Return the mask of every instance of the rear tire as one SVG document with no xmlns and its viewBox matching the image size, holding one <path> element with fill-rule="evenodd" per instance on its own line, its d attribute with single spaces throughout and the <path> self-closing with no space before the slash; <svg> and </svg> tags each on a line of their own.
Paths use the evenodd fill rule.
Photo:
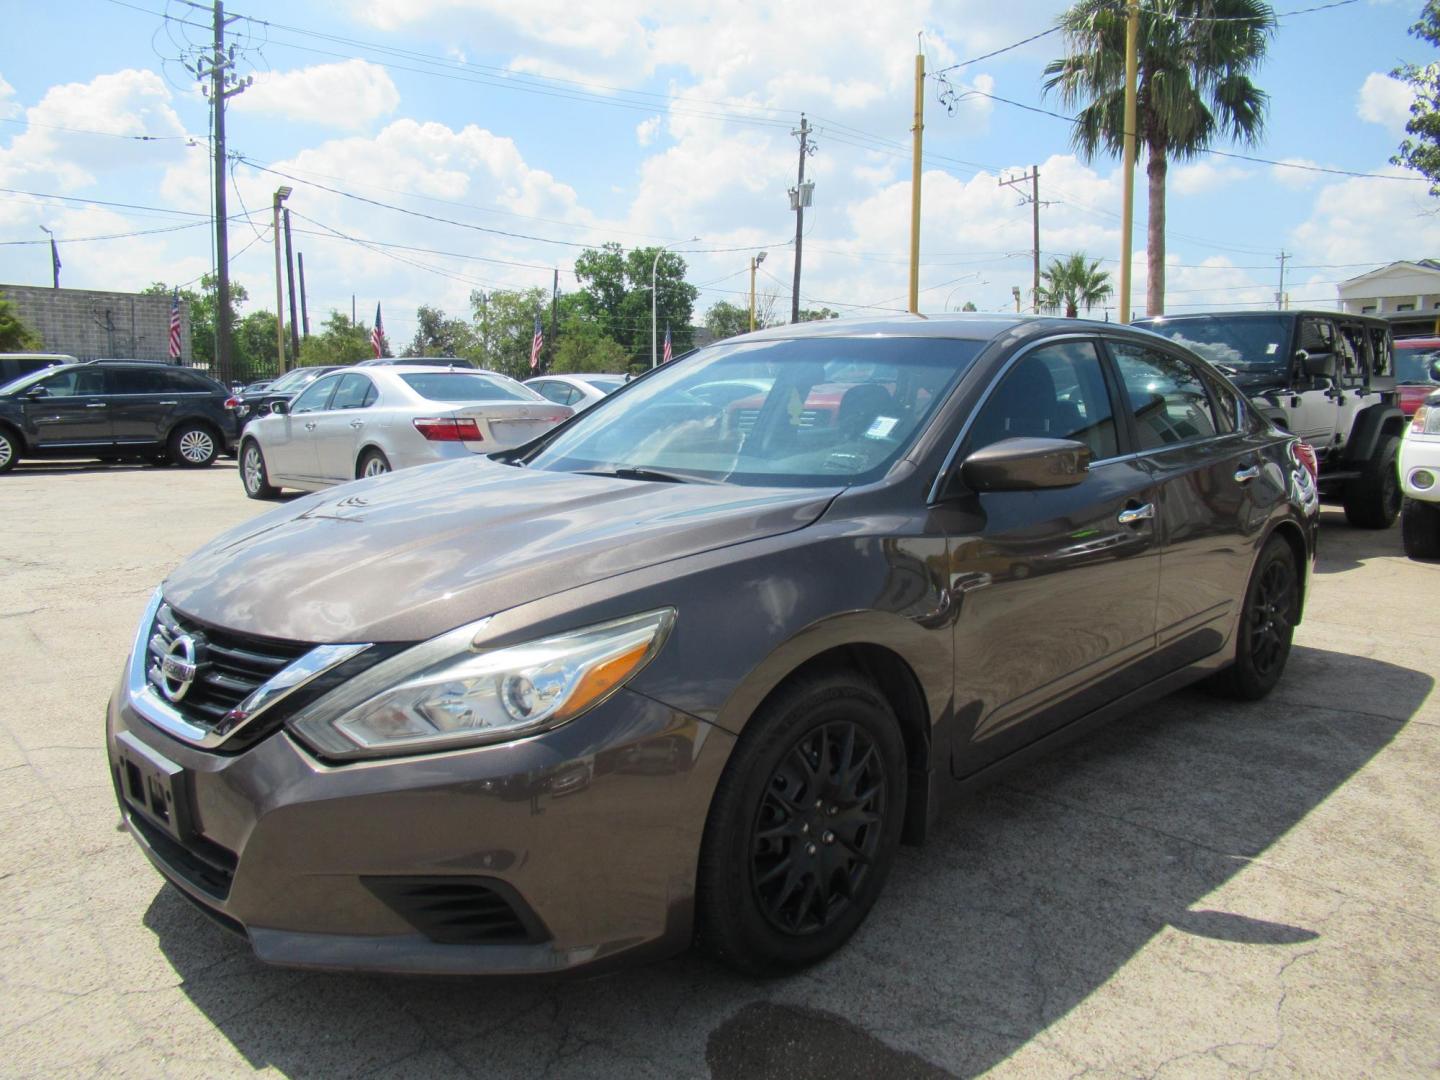
<svg viewBox="0 0 1440 1080">
<path fill-rule="evenodd" d="M 365 478 L 382 475 L 392 471 L 390 463 L 384 453 L 378 449 L 372 448 L 365 451 L 359 458 L 356 468 L 356 478 Z"/>
<path fill-rule="evenodd" d="M 269 483 L 268 473 L 260 446 L 253 440 L 246 440 L 241 449 L 239 469 L 244 489 L 249 498 L 260 500 L 274 499 L 279 493 L 279 489 Z"/>
<path fill-rule="evenodd" d="M 1406 498 L 1402 511 L 1402 540 L 1406 555 L 1413 559 L 1440 559 L 1440 505 Z"/>
<path fill-rule="evenodd" d="M 189 468 L 201 468 L 210 466 L 219 452 L 219 443 L 213 431 L 202 423 L 184 423 L 173 431 L 168 444 L 170 460 L 178 466 Z"/>
<path fill-rule="evenodd" d="M 1246 592 L 1237 635 L 1235 658 L 1231 665 L 1207 680 L 1207 687 L 1221 696 L 1248 701 L 1259 700 L 1271 692 L 1283 674 L 1291 649 L 1294 629 L 1299 617 L 1299 576 L 1294 553 L 1286 539 L 1273 535 L 1263 549 L 1253 570 Z"/>
<path fill-rule="evenodd" d="M 1398 478 L 1396 462 L 1400 440 L 1395 434 L 1385 434 L 1380 437 L 1374 453 L 1364 466 L 1360 477 L 1346 483 L 1342 492 L 1343 507 L 1347 520 L 1352 526 L 1371 529 L 1387 529 L 1393 525 L 1400 511 L 1402 495 Z"/>
<path fill-rule="evenodd" d="M 697 879 L 699 943 L 725 964 L 751 975 L 771 975 L 797 970 L 821 961 L 843 945 L 861 924 L 881 892 L 898 847 L 906 798 L 906 755 L 895 712 L 873 684 L 853 674 L 839 671 L 802 678 L 778 691 L 749 722 L 717 786 L 706 827 Z"/>
<path fill-rule="evenodd" d="M 0 474 L 7 473 L 14 469 L 19 460 L 21 446 L 18 438 L 5 427 L 0 426 Z"/>
</svg>

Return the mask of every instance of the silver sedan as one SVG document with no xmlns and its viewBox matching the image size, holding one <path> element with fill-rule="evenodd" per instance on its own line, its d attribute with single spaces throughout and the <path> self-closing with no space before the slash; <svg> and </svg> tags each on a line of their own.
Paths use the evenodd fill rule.
<svg viewBox="0 0 1440 1080">
<path fill-rule="evenodd" d="M 525 381 L 524 385 L 537 392 L 547 399 L 558 404 L 568 405 L 578 412 L 590 407 L 628 382 L 628 376 L 621 374 L 565 374 L 540 376 Z"/>
<path fill-rule="evenodd" d="M 241 478 L 246 492 L 252 498 L 271 498 L 283 487 L 313 490 L 405 467 L 508 449 L 530 441 L 574 414 L 571 408 L 550 402 L 518 382 L 494 372 L 416 364 L 342 369 L 318 379 L 294 400 L 274 404 L 271 413 L 252 421 L 246 428 L 239 453 Z"/>
</svg>

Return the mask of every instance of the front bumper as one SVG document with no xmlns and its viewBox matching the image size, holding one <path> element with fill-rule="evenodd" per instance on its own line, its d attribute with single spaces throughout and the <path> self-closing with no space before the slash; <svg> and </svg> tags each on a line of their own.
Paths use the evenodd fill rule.
<svg viewBox="0 0 1440 1080">
<path fill-rule="evenodd" d="M 164 734 L 133 712 L 118 692 L 108 708 L 107 747 L 123 820 L 147 856 L 169 881 L 225 925 L 247 936 L 260 960 L 292 966 L 419 973 L 544 973 L 662 955 L 685 948 L 691 937 L 695 870 L 710 797 L 735 740 L 729 733 L 628 690 L 560 729 L 513 743 L 431 755 L 331 766 L 318 761 L 283 730 L 232 756 L 203 751 Z M 176 768 L 171 828 L 123 793 L 146 783 L 145 773 Z"/>
<path fill-rule="evenodd" d="M 1427 502 L 1440 502 L 1440 435 L 1408 432 L 1402 443 L 1397 465 L 1403 494 L 1412 499 Z M 1415 473 L 1422 471 L 1430 473 L 1435 479 L 1426 487 L 1417 486 Z"/>
</svg>

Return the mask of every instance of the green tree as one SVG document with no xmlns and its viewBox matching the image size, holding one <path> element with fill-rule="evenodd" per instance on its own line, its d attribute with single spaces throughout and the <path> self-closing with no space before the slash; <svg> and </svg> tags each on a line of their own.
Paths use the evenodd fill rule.
<svg viewBox="0 0 1440 1080">
<path fill-rule="evenodd" d="M 1416 94 L 1410 108 L 1411 117 L 1405 128 L 1408 137 L 1401 143 L 1398 153 L 1391 159 L 1391 163 L 1418 171 L 1431 181 L 1430 194 L 1440 196 L 1440 63 L 1433 62 L 1427 65 L 1405 64 L 1392 71 L 1392 77 L 1409 83 Z M 1411 26 L 1409 33 L 1433 46 L 1440 46 L 1440 0 L 1428 0 L 1422 11 L 1420 20 Z"/>
<path fill-rule="evenodd" d="M 672 352 L 677 355 L 693 347 L 692 316 L 698 290 L 685 281 L 686 263 L 679 255 L 653 247 L 623 251 L 619 244 L 609 243 L 598 249 L 586 249 L 575 262 L 575 273 L 581 284 L 580 313 L 623 346 L 633 364 L 649 367 L 653 345 L 657 348 L 667 326 L 671 328 Z M 651 275 L 655 270 L 655 319 L 652 325 Z"/>
<path fill-rule="evenodd" d="M 44 346 L 38 333 L 23 322 L 15 312 L 13 303 L 0 295 L 0 352 L 18 352 L 38 350 Z"/>
<path fill-rule="evenodd" d="M 704 318 L 704 324 L 707 329 L 717 340 L 735 336 L 749 332 L 749 308 L 721 300 L 715 303 L 707 311 Z"/>
<path fill-rule="evenodd" d="M 1038 297 L 1039 308 L 1048 312 L 1063 311 L 1066 318 L 1077 318 L 1081 307 L 1089 314 L 1094 306 L 1102 302 L 1113 293 L 1108 273 L 1100 270 L 1098 260 L 1088 261 L 1083 253 L 1076 252 L 1063 259 L 1052 259 L 1049 267 L 1041 273 L 1041 285 Z"/>
<path fill-rule="evenodd" d="M 200 280 L 200 291 L 181 288 L 178 297 L 189 305 L 193 365 L 215 372 L 216 321 L 218 306 L 216 276 L 206 273 Z M 246 382 L 268 375 L 275 375 L 273 321 L 271 338 L 270 367 L 265 367 L 262 360 L 253 360 L 245 353 L 238 330 L 240 324 L 239 305 L 248 300 L 248 292 L 240 283 L 231 281 L 230 290 L 231 323 L 232 333 L 231 353 L 234 363 L 234 376 L 237 382 Z M 173 287 L 162 282 L 154 282 L 141 291 L 143 295 L 172 296 Z"/>
<path fill-rule="evenodd" d="M 483 366 L 518 379 L 531 378 L 530 357 L 536 315 L 548 315 L 550 299 L 549 290 L 533 288 L 525 290 L 496 290 L 487 294 L 474 293 L 471 298 L 474 316 L 478 329 L 478 345 L 476 357 Z M 548 322 L 543 327 L 545 334 L 549 334 Z"/>
<path fill-rule="evenodd" d="M 332 309 L 326 319 L 320 332 L 302 340 L 300 363 L 305 366 L 334 365 L 350 365 L 371 357 L 373 353 L 367 329 L 340 312 Z"/>
<path fill-rule="evenodd" d="M 261 377 L 278 371 L 277 356 L 277 328 L 275 315 L 267 310 L 258 310 L 243 317 L 235 324 L 236 358 L 244 362 L 247 378 Z"/>
<path fill-rule="evenodd" d="M 1268 95 L 1253 84 L 1249 76 L 1260 66 L 1276 23 L 1273 9 L 1261 0 L 1150 0 L 1139 15 L 1137 107 L 1137 140 L 1148 152 L 1147 313 L 1164 313 L 1166 181 L 1169 160 L 1189 160 L 1201 154 L 1218 135 L 1249 146 L 1260 141 Z M 1044 91 L 1056 93 L 1066 109 L 1080 107 L 1072 142 L 1087 160 L 1101 151 L 1120 156 L 1124 137 L 1125 10 L 1111 0 L 1080 0 L 1058 19 L 1067 43 L 1067 55 L 1046 65 Z"/>
<path fill-rule="evenodd" d="M 820 321 L 839 318 L 841 314 L 826 307 L 818 309 L 801 308 L 799 312 L 799 321 Z"/>
<path fill-rule="evenodd" d="M 561 325 L 551 370 L 557 373 L 609 372 L 614 373 L 625 372 L 631 359 L 623 347 L 594 323 L 573 317 Z"/>
<path fill-rule="evenodd" d="M 469 321 L 457 318 L 447 318 L 441 309 L 422 305 L 417 309 L 417 329 L 414 337 L 401 355 L 407 357 L 471 357 L 479 353 L 479 343 L 475 329 Z"/>
</svg>

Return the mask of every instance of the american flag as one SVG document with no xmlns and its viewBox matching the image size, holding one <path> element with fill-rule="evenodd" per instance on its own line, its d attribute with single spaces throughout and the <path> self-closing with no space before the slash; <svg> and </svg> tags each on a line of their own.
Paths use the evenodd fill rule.
<svg viewBox="0 0 1440 1080">
<path fill-rule="evenodd" d="M 541 321 L 537 313 L 534 322 L 534 329 L 530 361 L 530 367 L 532 371 L 537 371 L 539 366 L 539 359 L 543 344 L 543 334 Z"/>
<path fill-rule="evenodd" d="M 671 330 L 668 323 L 663 345 L 663 350 L 662 363 L 667 363 L 671 361 L 672 357 L 672 347 Z"/>
<path fill-rule="evenodd" d="M 169 356 L 172 361 L 179 361 L 181 354 L 181 315 L 177 288 L 172 293 L 172 303 L 169 320 Z"/>
<path fill-rule="evenodd" d="M 370 342 L 375 358 L 381 358 L 385 339 L 381 312 L 381 306 L 378 301 L 374 324 L 370 338 Z"/>
</svg>

